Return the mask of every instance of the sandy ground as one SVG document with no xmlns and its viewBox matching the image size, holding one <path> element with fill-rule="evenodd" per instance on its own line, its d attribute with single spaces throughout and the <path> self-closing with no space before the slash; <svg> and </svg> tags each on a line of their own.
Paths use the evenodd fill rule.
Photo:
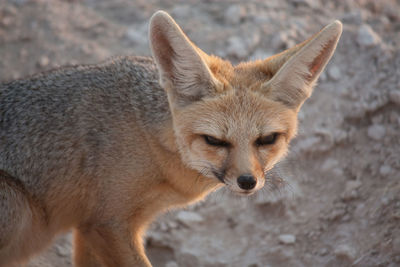
<svg viewBox="0 0 400 267">
<path fill-rule="evenodd" d="M 364 0 L 350 1 L 320 1 L 316 0 L 222 1 L 101 0 L 67 1 L 45 0 L 0 0 L 0 81 L 10 80 L 63 65 L 95 63 L 114 55 L 149 55 L 147 36 L 148 19 L 155 10 L 164 9 L 173 16 L 192 40 L 204 50 L 236 62 L 267 57 L 304 40 L 334 19 L 340 19 L 344 24 L 344 32 L 336 53 L 323 75 L 313 95 L 305 104 L 300 114 L 300 132 L 292 145 L 289 157 L 276 167 L 273 175 L 284 180 L 285 187 L 269 188 L 250 198 L 241 198 L 223 190 L 212 195 L 205 201 L 182 211 L 171 212 L 154 222 L 147 236 L 147 249 L 154 266 L 218 266 L 393 266 L 400 266 L 400 2 Z M 71 266 L 71 234 L 59 237 L 53 246 L 32 260 L 27 266 Z"/>
</svg>

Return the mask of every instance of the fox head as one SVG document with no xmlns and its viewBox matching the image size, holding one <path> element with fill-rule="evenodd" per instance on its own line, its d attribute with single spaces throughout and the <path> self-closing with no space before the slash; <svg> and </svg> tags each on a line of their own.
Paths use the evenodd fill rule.
<svg viewBox="0 0 400 267">
<path fill-rule="evenodd" d="M 294 47 L 267 59 L 239 64 L 235 66 L 217 57 L 208 55 L 193 44 L 169 15 L 161 10 L 151 17 L 149 38 L 152 54 L 159 71 L 161 86 L 166 90 L 170 107 L 176 141 L 183 162 L 189 167 L 196 170 L 205 176 L 226 184 L 232 191 L 242 194 L 250 194 L 263 187 L 266 174 L 287 152 L 289 143 L 297 132 L 297 114 L 304 101 L 309 97 L 318 78 L 333 54 L 342 31 L 342 26 L 339 21 L 335 21 L 308 40 Z"/>
</svg>

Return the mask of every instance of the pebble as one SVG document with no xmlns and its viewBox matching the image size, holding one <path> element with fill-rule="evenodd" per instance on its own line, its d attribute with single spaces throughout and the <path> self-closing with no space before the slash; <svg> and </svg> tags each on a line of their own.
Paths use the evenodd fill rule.
<svg viewBox="0 0 400 267">
<path fill-rule="evenodd" d="M 56 252 L 59 256 L 64 257 L 70 256 L 71 250 L 70 248 L 62 245 L 57 245 L 55 246 Z"/>
<path fill-rule="evenodd" d="M 298 151 L 305 152 L 322 152 L 330 150 L 333 147 L 334 143 L 334 139 L 331 132 L 330 132 L 326 130 L 322 129 L 307 137 L 306 137 L 301 140 L 297 146 Z"/>
<path fill-rule="evenodd" d="M 358 180 L 354 180 L 346 182 L 345 191 L 349 192 L 355 190 L 357 190 L 362 184 L 362 182 Z"/>
<path fill-rule="evenodd" d="M 324 256 L 328 254 L 328 252 L 329 252 L 327 248 L 322 248 L 319 252 L 319 254 L 320 256 Z"/>
<path fill-rule="evenodd" d="M 267 51 L 264 50 L 266 49 L 258 49 L 251 55 L 250 60 L 264 60 L 272 56 L 274 54 Z"/>
<path fill-rule="evenodd" d="M 224 19 L 226 23 L 231 24 L 237 24 L 239 23 L 245 18 L 246 14 L 246 10 L 243 6 L 239 5 L 233 5 L 226 9 L 226 10 L 224 14 Z"/>
<path fill-rule="evenodd" d="M 244 40 L 241 38 L 237 36 L 233 36 L 228 39 L 228 45 L 227 50 L 228 54 L 236 57 L 240 59 L 245 58 L 248 54 L 248 49 Z"/>
<path fill-rule="evenodd" d="M 42 56 L 39 60 L 38 64 L 40 67 L 44 67 L 48 66 L 48 65 L 50 61 L 48 57 L 46 56 Z"/>
<path fill-rule="evenodd" d="M 324 82 L 327 80 L 327 75 L 325 71 L 321 73 L 319 77 L 319 81 Z"/>
<path fill-rule="evenodd" d="M 386 176 L 390 174 L 392 172 L 392 168 L 388 165 L 382 165 L 379 170 L 379 172 L 382 176 Z"/>
<path fill-rule="evenodd" d="M 288 234 L 282 234 L 281 236 L 280 234 L 278 238 L 279 240 L 282 244 L 291 245 L 289 244 L 294 244 L 296 240 L 296 237 L 294 235 Z"/>
<path fill-rule="evenodd" d="M 338 168 L 339 163 L 336 159 L 330 158 L 329 158 L 322 164 L 321 169 L 324 171 L 331 171 L 337 168 Z"/>
<path fill-rule="evenodd" d="M 150 240 L 152 245 L 161 247 L 166 245 L 165 243 L 165 239 L 162 234 L 156 231 L 149 231 L 147 234 L 148 240 Z"/>
<path fill-rule="evenodd" d="M 355 260 L 356 256 L 356 252 L 354 248 L 347 244 L 341 244 L 335 248 L 334 253 L 337 256 L 335 257 L 341 258 L 347 260 L 351 262 Z"/>
<path fill-rule="evenodd" d="M 166 263 L 165 266 L 166 267 L 179 267 L 179 265 L 174 261 L 170 261 Z"/>
<path fill-rule="evenodd" d="M 329 68 L 328 71 L 329 78 L 334 81 L 338 81 L 341 77 L 342 76 L 339 67 L 335 66 L 333 66 Z"/>
<path fill-rule="evenodd" d="M 345 187 L 345 189 L 341 197 L 342 197 L 343 200 L 347 201 L 357 199 L 359 196 L 359 194 L 357 190 L 362 184 L 361 181 L 357 180 L 353 180 L 355 181 L 347 181 Z M 343 221 L 343 218 L 342 219 Z"/>
<path fill-rule="evenodd" d="M 27 3 L 29 0 L 11 0 L 10 2 L 18 6 L 21 6 Z"/>
<path fill-rule="evenodd" d="M 180 251 L 177 257 L 178 259 L 179 266 L 201 266 L 201 259 L 199 259 L 195 252 L 191 251 L 187 251 L 185 250 L 184 252 Z"/>
<path fill-rule="evenodd" d="M 354 24 L 358 25 L 362 24 L 364 17 L 362 12 L 360 11 L 362 10 L 357 10 L 352 12 L 346 13 L 344 13 L 340 19 L 343 23 L 350 24 Z"/>
<path fill-rule="evenodd" d="M 161 222 L 160 225 L 160 230 L 164 232 L 168 231 L 169 229 L 167 224 L 163 222 Z"/>
<path fill-rule="evenodd" d="M 286 48 L 289 47 L 289 39 L 287 34 L 283 32 L 278 32 L 280 33 L 276 33 L 272 38 L 271 43 L 272 48 L 276 51 L 278 51 Z"/>
<path fill-rule="evenodd" d="M 369 25 L 365 24 L 364 24 L 362 25 L 361 25 L 358 32 L 357 41 L 358 44 L 363 47 L 370 47 L 376 45 L 381 42 L 381 38 L 379 36 Z"/>
<path fill-rule="evenodd" d="M 314 2 L 311 0 L 291 0 L 290 3 L 296 6 L 300 6 L 302 5 L 306 7 L 309 7 L 314 6 Z"/>
<path fill-rule="evenodd" d="M 175 18 L 180 18 L 180 19 L 184 18 L 188 18 L 192 16 L 193 15 L 191 11 L 192 11 L 192 8 L 188 5 L 181 4 L 176 6 L 172 9 L 170 14 Z"/>
<path fill-rule="evenodd" d="M 144 23 L 140 25 L 133 25 L 128 28 L 125 33 L 126 38 L 136 44 L 141 45 L 146 45 L 148 44 L 148 40 L 147 36 L 148 24 L 146 23 Z"/>
<path fill-rule="evenodd" d="M 226 50 L 228 55 L 234 56 L 238 58 L 239 59 L 243 59 L 247 57 L 254 49 L 259 44 L 260 40 L 260 35 L 259 30 L 255 29 L 247 32 L 245 36 L 233 36 L 228 39 L 228 45 Z"/>
<path fill-rule="evenodd" d="M 179 226 L 176 222 L 172 221 L 168 221 L 167 224 L 169 228 L 173 229 L 177 229 Z"/>
<path fill-rule="evenodd" d="M 384 126 L 377 124 L 376 124 L 368 127 L 367 133 L 370 138 L 378 141 L 382 139 L 385 135 L 386 134 L 386 130 Z"/>
<path fill-rule="evenodd" d="M 177 217 L 178 221 L 186 225 L 187 226 L 189 226 L 195 223 L 199 223 L 204 221 L 203 217 L 198 214 L 194 212 L 188 211 L 180 211 L 179 213 L 178 211 Z"/>
</svg>

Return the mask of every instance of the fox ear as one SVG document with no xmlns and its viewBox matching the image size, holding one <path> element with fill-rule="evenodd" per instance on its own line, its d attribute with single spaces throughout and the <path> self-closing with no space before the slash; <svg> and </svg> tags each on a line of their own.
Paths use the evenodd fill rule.
<svg viewBox="0 0 400 267">
<path fill-rule="evenodd" d="M 158 11 L 151 17 L 150 24 L 149 37 L 152 54 L 158 68 L 160 75 L 160 84 L 167 92 L 172 97 L 172 101 L 180 105 L 186 105 L 198 100 L 204 96 L 213 92 L 215 87 L 218 86 L 219 81 L 214 77 L 206 63 L 206 59 L 207 55 L 194 45 L 170 16 L 165 11 Z"/>
<path fill-rule="evenodd" d="M 277 55 L 267 59 L 266 62 L 268 69 L 274 76 L 262 86 L 262 90 L 266 93 L 269 98 L 282 102 L 291 108 L 298 110 L 306 99 L 311 95 L 312 89 L 321 73 L 331 58 L 335 50 L 342 31 L 342 25 L 340 21 L 335 21 L 322 29 L 317 35 L 296 46 Z"/>
</svg>

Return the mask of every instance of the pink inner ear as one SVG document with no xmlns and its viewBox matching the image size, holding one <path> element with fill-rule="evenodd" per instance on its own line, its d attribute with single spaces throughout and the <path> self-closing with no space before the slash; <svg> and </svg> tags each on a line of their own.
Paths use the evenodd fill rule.
<svg viewBox="0 0 400 267">
<path fill-rule="evenodd" d="M 322 69 L 326 63 L 329 58 L 331 54 L 336 40 L 335 39 L 331 39 L 330 41 L 325 44 L 317 57 L 315 57 L 311 64 L 309 66 L 310 76 L 308 77 L 308 81 L 311 82 L 315 79 L 322 70 Z"/>
</svg>

